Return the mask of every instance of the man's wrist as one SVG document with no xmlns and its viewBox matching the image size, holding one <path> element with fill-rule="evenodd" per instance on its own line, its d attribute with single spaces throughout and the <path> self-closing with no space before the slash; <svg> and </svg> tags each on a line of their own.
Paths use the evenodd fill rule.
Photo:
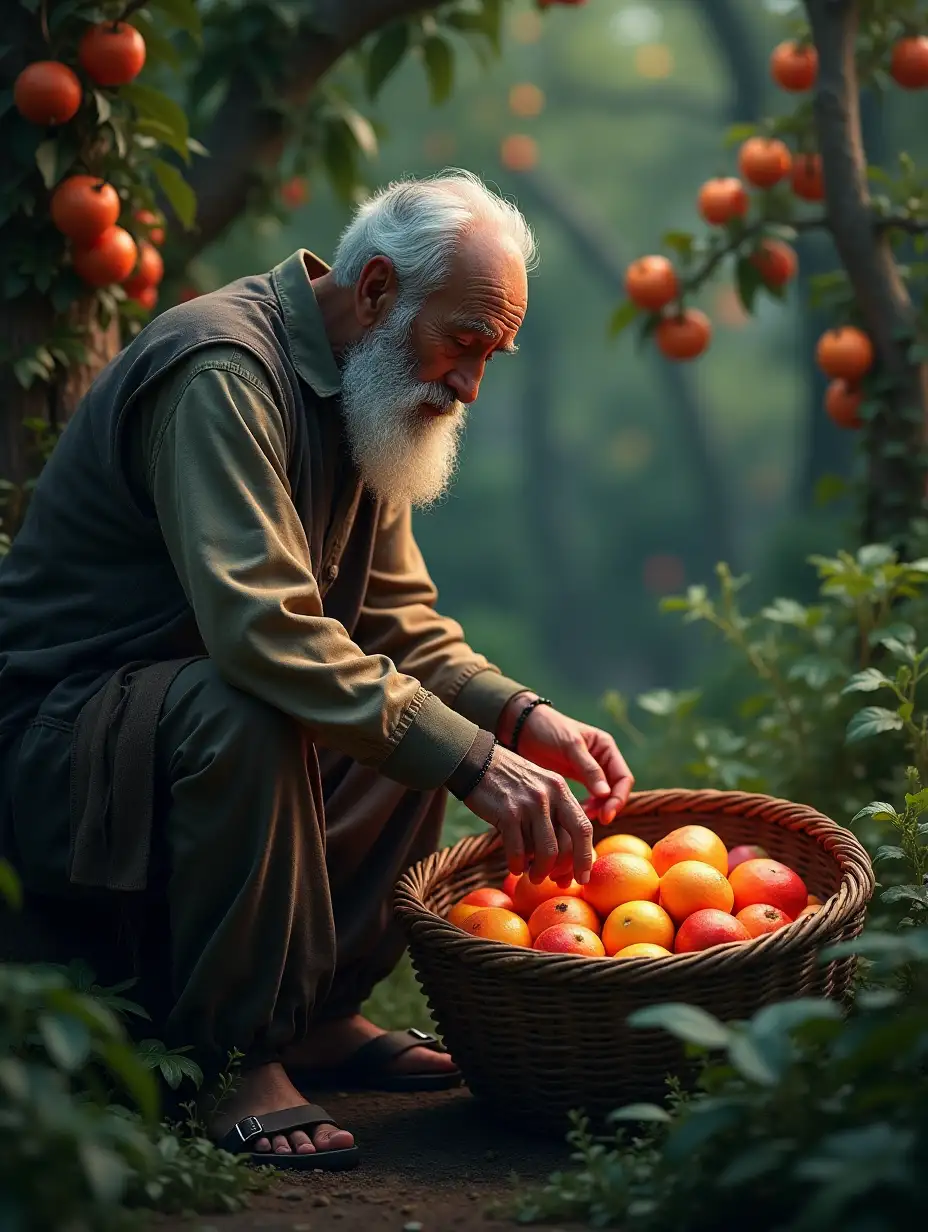
<svg viewBox="0 0 928 1232">
<path fill-rule="evenodd" d="M 511 747 L 511 740 L 514 728 L 525 707 L 538 695 L 530 690 L 525 690 L 511 697 L 503 708 L 497 728 L 497 740 L 507 748 Z"/>
</svg>

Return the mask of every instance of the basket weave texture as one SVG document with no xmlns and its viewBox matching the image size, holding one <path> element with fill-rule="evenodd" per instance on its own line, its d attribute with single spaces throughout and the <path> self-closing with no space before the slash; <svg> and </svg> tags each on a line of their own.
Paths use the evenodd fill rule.
<svg viewBox="0 0 928 1232">
<path fill-rule="evenodd" d="M 596 843 L 609 833 L 634 833 L 651 844 L 682 824 L 699 823 L 716 831 L 728 847 L 755 842 L 800 874 L 811 892 L 825 901 L 822 910 L 784 929 L 751 941 L 668 958 L 610 960 L 551 954 L 470 937 L 442 917 L 469 890 L 501 882 L 507 870 L 499 837 L 494 833 L 466 838 L 413 866 L 398 883 L 394 910 L 408 941 L 412 962 L 439 1029 L 473 1093 L 489 1102 L 498 1114 L 534 1131 L 563 1132 L 570 1109 L 582 1109 L 596 1122 L 625 1103 L 663 1098 L 668 1074 L 688 1075 L 681 1046 L 664 1031 L 630 1029 L 625 1020 L 632 1011 L 651 1004 L 681 1001 L 700 1006 L 723 1020 L 745 1019 L 772 1002 L 806 995 L 846 999 L 857 961 L 853 957 L 821 963 L 817 955 L 824 946 L 859 935 L 875 882 L 868 854 L 852 834 L 812 808 L 765 796 L 738 792 L 670 790 L 635 793 L 612 826 L 596 826 Z"/>
</svg>

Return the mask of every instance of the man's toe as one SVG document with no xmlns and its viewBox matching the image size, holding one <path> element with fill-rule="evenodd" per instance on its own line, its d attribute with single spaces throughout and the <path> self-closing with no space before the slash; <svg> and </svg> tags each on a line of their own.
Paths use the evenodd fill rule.
<svg viewBox="0 0 928 1232">
<path fill-rule="evenodd" d="M 287 1135 L 275 1135 L 273 1139 L 273 1147 L 274 1153 L 287 1154 L 292 1153 L 292 1149 L 289 1141 Z"/>
<path fill-rule="evenodd" d="M 305 1131 L 297 1130 L 289 1135 L 289 1140 L 294 1151 L 301 1154 L 313 1153 L 316 1150 L 309 1136 Z"/>
<path fill-rule="evenodd" d="M 254 1148 L 255 1152 L 263 1153 L 271 1151 L 271 1145 L 270 1140 L 266 1137 L 261 1137 L 254 1144 Z"/>
<path fill-rule="evenodd" d="M 338 1150 L 351 1148 L 354 1144 L 354 1138 L 350 1132 L 340 1129 L 333 1125 L 321 1125 L 315 1129 L 312 1140 L 318 1150 Z"/>
</svg>

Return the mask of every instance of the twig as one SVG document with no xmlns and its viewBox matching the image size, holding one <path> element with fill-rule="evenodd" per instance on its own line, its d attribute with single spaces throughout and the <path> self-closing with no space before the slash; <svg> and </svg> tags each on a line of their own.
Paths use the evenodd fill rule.
<svg viewBox="0 0 928 1232">
<path fill-rule="evenodd" d="M 772 225 L 788 226 L 799 233 L 828 228 L 828 218 L 824 215 L 816 215 L 807 218 L 778 222 L 772 219 L 762 219 L 746 227 L 726 244 L 711 254 L 702 267 L 684 280 L 684 290 L 692 290 L 706 281 L 726 258 L 736 252 L 746 243 L 760 236 L 766 228 Z"/>
<path fill-rule="evenodd" d="M 51 48 L 51 37 L 48 23 L 47 0 L 41 0 L 40 11 L 40 23 L 42 34 L 46 44 Z"/>
<path fill-rule="evenodd" d="M 913 235 L 928 233 L 928 220 L 905 215 L 891 215 L 874 219 L 874 228 L 879 232 L 893 229 L 903 231 Z"/>
</svg>

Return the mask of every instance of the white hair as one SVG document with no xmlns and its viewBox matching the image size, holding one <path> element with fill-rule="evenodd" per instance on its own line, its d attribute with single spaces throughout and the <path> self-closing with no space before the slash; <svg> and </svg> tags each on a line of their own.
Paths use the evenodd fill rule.
<svg viewBox="0 0 928 1232">
<path fill-rule="evenodd" d="M 536 241 L 529 225 L 517 207 L 491 191 L 477 175 L 461 169 L 448 169 L 432 177 L 396 180 L 370 197 L 360 206 L 339 240 L 332 268 L 332 276 L 337 285 L 354 286 L 368 261 L 377 256 L 389 258 L 396 272 L 405 305 L 421 304 L 428 295 L 441 288 L 449 275 L 454 254 L 464 236 L 485 224 L 500 238 L 512 240 L 523 258 L 527 273 L 537 265 Z"/>
</svg>

